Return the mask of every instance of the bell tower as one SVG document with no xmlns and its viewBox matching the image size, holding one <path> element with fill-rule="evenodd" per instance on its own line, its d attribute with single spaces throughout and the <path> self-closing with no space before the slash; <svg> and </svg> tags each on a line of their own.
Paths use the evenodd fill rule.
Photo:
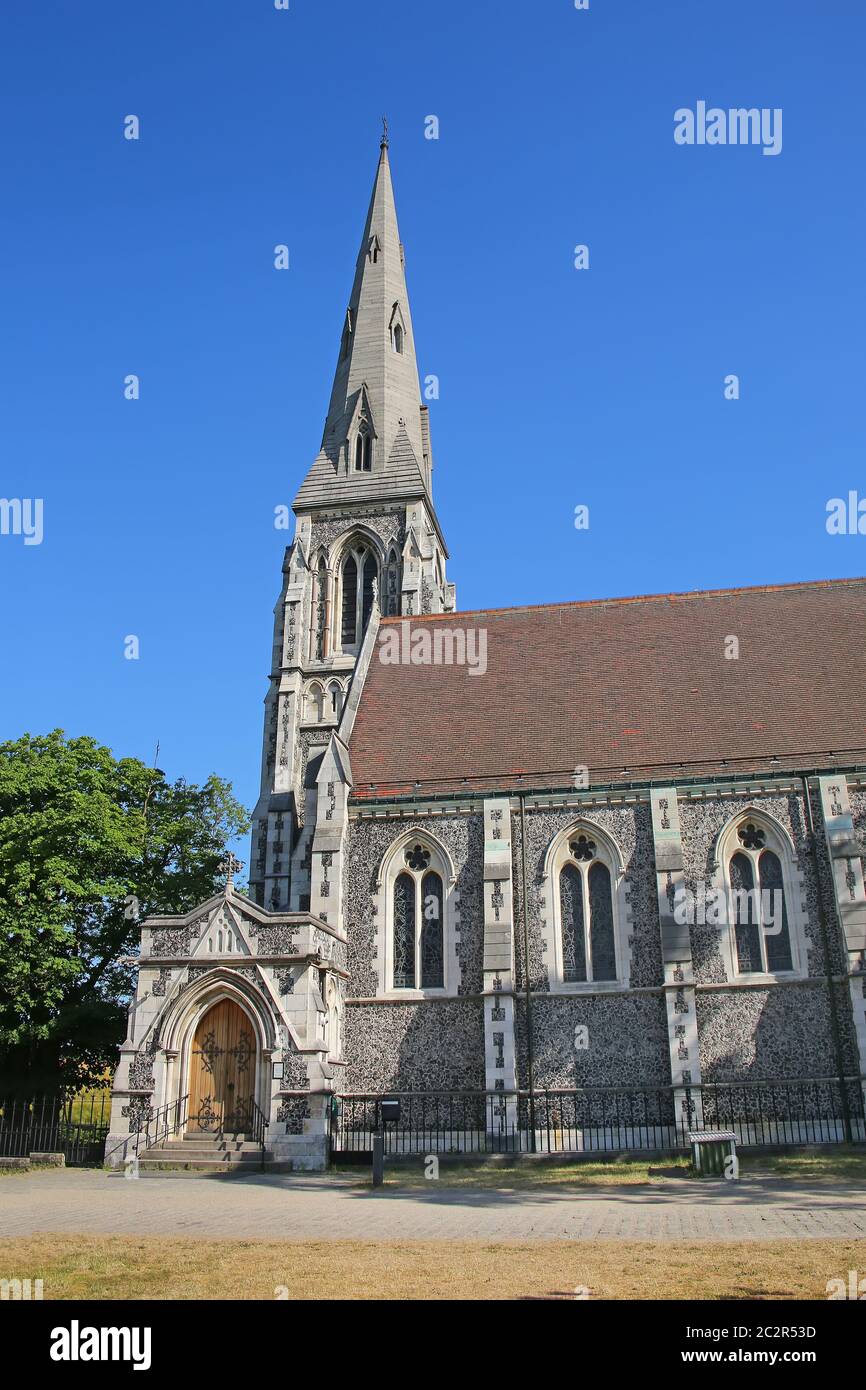
<svg viewBox="0 0 866 1390">
<path fill-rule="evenodd" d="M 454 611 L 456 592 L 445 576 L 448 553 L 432 500 L 432 456 L 428 410 L 421 400 L 414 334 L 394 198 L 386 127 L 347 309 L 343 317 L 337 364 L 320 448 L 294 500 L 295 538 L 284 557 L 282 585 L 275 609 L 273 653 L 265 710 L 260 795 L 254 813 L 249 891 L 257 903 L 271 910 L 304 910 L 309 907 L 311 842 L 315 821 L 316 773 L 333 731 L 338 728 L 366 628 L 373 613 L 416 615 Z"/>
</svg>

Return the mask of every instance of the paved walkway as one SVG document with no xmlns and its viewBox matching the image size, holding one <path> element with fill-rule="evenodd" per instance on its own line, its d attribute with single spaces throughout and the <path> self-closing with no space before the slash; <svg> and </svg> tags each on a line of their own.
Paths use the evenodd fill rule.
<svg viewBox="0 0 866 1390">
<path fill-rule="evenodd" d="M 99 1171 L 69 1170 L 0 1178 L 0 1238 L 41 1233 L 160 1235 L 308 1240 L 477 1239 L 503 1241 L 567 1239 L 668 1240 L 747 1240 L 814 1237 L 866 1238 L 866 1187 L 859 1185 L 792 1184 L 781 1180 L 743 1179 L 734 1183 L 680 1181 L 654 1186 L 572 1190 L 555 1187 L 513 1191 L 449 1188 L 444 1181 L 422 1189 L 374 1192 L 353 1178 L 325 1175 L 245 1175 L 226 1179 L 160 1175 L 131 1181 Z"/>
</svg>

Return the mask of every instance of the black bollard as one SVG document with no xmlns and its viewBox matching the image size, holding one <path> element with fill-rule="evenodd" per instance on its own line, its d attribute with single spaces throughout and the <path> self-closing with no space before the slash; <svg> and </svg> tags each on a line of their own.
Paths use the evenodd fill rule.
<svg viewBox="0 0 866 1390">
<path fill-rule="evenodd" d="M 384 1180 L 384 1136 L 380 1131 L 373 1136 L 373 1170 L 372 1183 L 373 1187 L 378 1187 L 382 1185 Z"/>
</svg>

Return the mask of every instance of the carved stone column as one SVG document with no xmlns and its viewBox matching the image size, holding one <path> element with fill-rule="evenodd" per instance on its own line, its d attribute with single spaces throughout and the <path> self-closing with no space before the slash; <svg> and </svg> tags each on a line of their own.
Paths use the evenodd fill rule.
<svg viewBox="0 0 866 1390">
<path fill-rule="evenodd" d="M 483 968 L 484 992 L 485 1084 L 488 1091 L 502 1093 L 502 1099 L 488 1103 L 487 1124 L 496 1133 L 501 1125 L 507 1135 L 515 1132 L 517 1120 L 514 973 L 512 855 L 510 803 L 508 798 L 489 798 L 484 800 L 484 949 Z"/>
<path fill-rule="evenodd" d="M 652 788 L 650 795 L 654 844 L 671 1075 L 674 1091 L 674 1110 L 678 1130 L 702 1127 L 700 1093 L 689 1088 L 700 1086 L 701 1078 L 694 978 L 690 934 L 688 922 L 678 922 L 674 906 L 684 887 L 683 856 L 676 788 Z"/>
<path fill-rule="evenodd" d="M 849 991 L 858 1049 L 860 1075 L 866 1075 L 866 896 L 860 846 L 854 831 L 847 780 L 844 776 L 833 775 L 818 777 L 825 841 L 832 869 L 832 878 L 837 917 L 843 931 L 849 981 Z M 864 1101 L 866 1101 L 866 1083 L 864 1083 Z"/>
</svg>

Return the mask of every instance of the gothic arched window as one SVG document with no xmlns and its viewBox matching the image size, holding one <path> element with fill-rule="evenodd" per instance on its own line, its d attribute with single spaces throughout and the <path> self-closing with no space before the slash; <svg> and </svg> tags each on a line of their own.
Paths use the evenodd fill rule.
<svg viewBox="0 0 866 1390">
<path fill-rule="evenodd" d="M 372 436 L 365 421 L 362 421 L 357 437 L 355 449 L 355 471 L 372 471 Z"/>
<path fill-rule="evenodd" d="M 306 694 L 305 711 L 305 721 L 310 722 L 319 722 L 323 719 L 324 707 L 324 696 L 322 687 L 318 682 L 314 682 L 309 687 Z"/>
<path fill-rule="evenodd" d="M 343 647 L 356 643 L 357 632 L 358 562 L 354 554 L 349 554 L 345 559 L 342 570 L 342 613 L 341 638 Z"/>
<path fill-rule="evenodd" d="M 363 571 L 363 579 L 361 597 L 361 624 L 362 632 L 366 630 L 372 611 L 374 595 L 374 585 L 376 577 L 377 567 L 374 557 L 368 552 L 364 562 Z"/>
<path fill-rule="evenodd" d="M 341 345 L 340 360 L 344 360 L 348 357 L 353 329 L 353 321 L 352 310 L 348 309 L 347 311 Z"/>
<path fill-rule="evenodd" d="M 563 979 L 567 982 L 585 981 L 587 977 L 586 968 L 586 940 L 583 901 L 583 879 L 575 865 L 567 863 L 560 872 L 561 935 L 562 939 Z"/>
<path fill-rule="evenodd" d="M 421 880 L 420 893 L 422 914 L 421 927 L 421 972 L 420 985 L 422 989 L 444 987 L 444 898 L 442 878 L 434 871 L 428 871 Z"/>
<path fill-rule="evenodd" d="M 333 975 L 329 975 L 324 993 L 324 1003 L 327 1011 L 326 1034 L 326 1039 L 329 1057 L 340 1057 L 342 1044 L 342 999 L 337 982 Z"/>
<path fill-rule="evenodd" d="M 410 874 L 403 872 L 396 879 L 394 885 L 393 975 L 394 989 L 416 988 L 416 882 Z"/>
<path fill-rule="evenodd" d="M 403 314 L 398 300 L 393 305 L 389 326 L 390 339 L 392 348 L 395 353 L 402 355 L 404 351 L 406 336 L 406 331 Z"/>
<path fill-rule="evenodd" d="M 729 838 L 727 866 L 727 883 L 734 972 L 741 975 L 785 973 L 795 970 L 783 862 L 786 849 L 781 836 L 761 820 L 748 816 L 737 824 Z"/>
<path fill-rule="evenodd" d="M 617 980 L 617 972 L 611 876 L 608 866 L 597 857 L 597 843 L 586 834 L 582 833 L 573 837 L 569 844 L 570 857 L 561 868 L 559 878 L 562 954 L 562 976 L 565 983 Z"/>
<path fill-rule="evenodd" d="M 622 881 L 621 864 L 617 853 L 605 835 L 590 825 L 581 825 L 558 836 L 549 849 L 545 869 L 550 888 L 553 911 L 550 918 L 558 982 L 563 985 L 612 985 L 625 981 L 628 971 L 627 951 L 623 931 L 624 906 L 618 899 Z"/>
<path fill-rule="evenodd" d="M 330 716 L 338 719 L 342 711 L 343 695 L 342 687 L 339 682 L 332 682 L 328 688 L 329 710 Z"/>
<path fill-rule="evenodd" d="M 399 844 L 385 879 L 389 902 L 390 966 L 384 980 L 386 989 L 401 990 L 440 991 L 446 988 L 447 895 L 448 867 L 444 857 L 434 844 L 414 839 Z"/>
<path fill-rule="evenodd" d="M 358 646 L 368 623 L 372 610 L 375 584 L 378 573 L 378 564 L 375 554 L 364 543 L 358 543 L 344 558 L 341 571 L 341 642 L 344 650 Z"/>
<path fill-rule="evenodd" d="M 323 556 L 319 562 L 316 572 L 314 611 L 314 635 L 312 657 L 316 660 L 323 660 L 326 653 L 327 577 L 327 565 Z"/>
<path fill-rule="evenodd" d="M 386 617 L 399 614 L 400 580 L 400 557 L 396 546 L 392 546 L 389 551 L 387 564 L 386 583 L 386 590 L 384 596 L 383 611 Z"/>
</svg>

